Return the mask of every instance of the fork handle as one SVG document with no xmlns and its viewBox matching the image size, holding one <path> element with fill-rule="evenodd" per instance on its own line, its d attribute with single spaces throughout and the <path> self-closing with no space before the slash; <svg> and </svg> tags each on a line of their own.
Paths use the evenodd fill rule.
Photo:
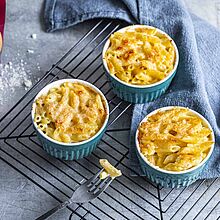
<svg viewBox="0 0 220 220">
<path fill-rule="evenodd" d="M 71 204 L 70 200 L 68 200 L 64 202 L 59 204 L 59 205 L 53 208 L 47 212 L 36 219 L 37 220 L 44 220 L 46 219 L 58 211 L 64 208 L 70 204 Z"/>
</svg>

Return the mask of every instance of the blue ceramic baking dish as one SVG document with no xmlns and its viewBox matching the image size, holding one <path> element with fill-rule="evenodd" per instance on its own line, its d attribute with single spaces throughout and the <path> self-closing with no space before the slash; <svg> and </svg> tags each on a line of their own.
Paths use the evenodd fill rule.
<svg viewBox="0 0 220 220">
<path fill-rule="evenodd" d="M 209 152 L 205 159 L 198 165 L 190 169 L 183 171 L 178 172 L 172 171 L 168 171 L 155 166 L 148 161 L 145 156 L 141 153 L 138 141 L 138 132 L 139 130 L 137 129 L 135 137 L 136 151 L 139 162 L 144 175 L 153 182 L 160 185 L 161 186 L 171 188 L 176 188 L 188 186 L 197 180 L 198 180 L 199 176 L 203 170 L 203 169 L 207 163 L 213 151 L 214 147 L 214 143 L 213 143 Z M 203 120 L 205 126 L 206 125 L 212 132 L 211 136 L 213 141 L 215 143 L 215 139 L 213 130 L 208 121 L 201 115 L 195 111 L 192 110 L 187 108 L 191 113 L 196 115 Z M 148 117 L 154 114 L 159 111 L 163 111 L 177 107 L 179 108 L 183 108 L 185 107 L 173 106 L 167 106 L 169 107 L 164 107 L 156 110 L 147 115 L 141 122 L 141 123 L 146 121 Z"/>
<path fill-rule="evenodd" d="M 32 121 L 38 138 L 42 144 L 43 147 L 46 152 L 52 156 L 60 159 L 67 160 L 77 160 L 87 156 L 95 149 L 106 129 L 109 117 L 109 108 L 108 103 L 105 97 L 101 91 L 93 85 L 85 81 L 76 79 L 63 79 L 54 82 L 48 85 L 41 90 L 35 98 L 32 107 Z M 57 141 L 51 138 L 45 134 L 39 129 L 38 129 L 37 125 L 34 121 L 35 110 L 36 106 L 35 100 L 42 95 L 47 93 L 51 88 L 54 88 L 59 86 L 65 82 L 80 83 L 92 89 L 96 92 L 100 94 L 105 104 L 106 113 L 106 118 L 101 128 L 94 136 L 87 140 L 79 142 L 73 143 L 65 143 Z"/>
<path fill-rule="evenodd" d="M 147 85 L 134 85 L 124 82 L 114 75 L 110 73 L 107 63 L 105 59 L 105 54 L 110 45 L 110 40 L 108 39 L 104 46 L 102 54 L 103 66 L 115 94 L 122 99 L 129 102 L 134 103 L 146 103 L 154 100 L 161 96 L 161 95 L 165 93 L 171 82 L 176 73 L 177 68 L 179 61 L 179 55 L 177 47 L 175 43 L 169 35 L 168 35 L 164 32 L 156 28 L 158 32 L 159 32 L 165 35 L 171 40 L 173 45 L 175 49 L 175 62 L 173 70 L 162 80 L 153 84 Z M 142 28 L 150 28 L 148 29 L 154 28 L 155 30 L 155 27 L 144 25 L 131 25 L 133 26 L 128 26 L 119 30 L 118 32 L 123 32 L 129 29 Z"/>
</svg>

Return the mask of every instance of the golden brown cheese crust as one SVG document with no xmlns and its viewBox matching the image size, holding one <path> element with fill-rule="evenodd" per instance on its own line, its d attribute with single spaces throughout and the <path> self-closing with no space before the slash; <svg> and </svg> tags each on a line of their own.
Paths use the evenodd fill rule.
<svg viewBox="0 0 220 220">
<path fill-rule="evenodd" d="M 110 45 L 105 54 L 105 59 L 107 63 L 110 73 L 114 75 L 123 81 L 130 84 L 139 85 L 146 85 L 155 83 L 163 79 L 173 70 L 175 61 L 175 49 L 173 45 L 171 40 L 165 35 L 159 32 L 154 28 L 147 28 L 143 28 L 127 29 L 124 33 L 117 32 L 113 34 L 110 38 Z"/>
<path fill-rule="evenodd" d="M 106 118 L 107 114 L 105 104 L 101 96 L 97 92 L 90 88 L 82 84 L 78 83 L 71 83 L 67 82 L 56 88 L 52 88 L 46 95 L 43 95 L 36 100 L 35 121 L 40 129 L 46 134 L 52 138 L 58 141 L 65 142 L 78 142 L 89 139 L 97 133 L 102 126 Z"/>
<path fill-rule="evenodd" d="M 213 143 L 211 136 L 211 131 L 198 116 L 192 113 L 188 109 L 184 109 L 176 107 L 170 110 L 163 111 L 159 111 L 148 118 L 146 122 L 141 123 L 139 129 L 138 140 L 141 152 L 145 156 L 148 161 L 154 165 L 166 170 L 177 171 L 181 171 L 189 169 L 197 165 L 202 162 L 207 155 Z"/>
</svg>

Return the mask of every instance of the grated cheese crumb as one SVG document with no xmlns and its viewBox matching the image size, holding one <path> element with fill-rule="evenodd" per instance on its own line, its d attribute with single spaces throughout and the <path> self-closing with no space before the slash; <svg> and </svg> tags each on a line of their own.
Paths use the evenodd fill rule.
<svg viewBox="0 0 220 220">
<path fill-rule="evenodd" d="M 28 49 L 27 52 L 31 54 L 35 53 L 34 52 L 34 50 Z"/>
<path fill-rule="evenodd" d="M 24 83 L 25 87 L 30 88 L 32 86 L 32 82 L 28 79 L 24 79 Z"/>
<path fill-rule="evenodd" d="M 22 59 L 20 62 L 16 63 L 9 62 L 6 64 L 0 64 L 0 104 L 2 104 L 6 101 L 8 97 L 13 95 L 13 93 L 17 87 L 22 87 L 22 86 L 26 89 L 30 88 L 32 85 L 32 83 L 28 76 L 27 72 L 25 69 L 24 64 Z"/>
<path fill-rule="evenodd" d="M 32 34 L 31 37 L 31 38 L 36 39 L 37 39 L 37 35 L 36 34 Z"/>
</svg>

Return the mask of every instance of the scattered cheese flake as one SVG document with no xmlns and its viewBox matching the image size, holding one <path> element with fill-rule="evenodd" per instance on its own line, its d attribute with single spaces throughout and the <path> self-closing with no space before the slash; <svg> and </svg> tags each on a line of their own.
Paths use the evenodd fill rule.
<svg viewBox="0 0 220 220">
<path fill-rule="evenodd" d="M 36 34 L 32 34 L 31 37 L 33 39 L 37 39 L 37 35 Z"/>
<path fill-rule="evenodd" d="M 9 62 L 6 64 L 0 64 L 0 104 L 2 104 L 7 100 L 9 96 L 13 96 L 13 92 L 14 92 L 16 87 L 19 87 L 24 86 L 25 89 L 27 89 L 32 86 L 32 83 L 28 76 L 27 72 L 25 69 L 23 62 L 23 60 L 19 61 L 21 62 L 15 63 Z"/>
<path fill-rule="evenodd" d="M 24 83 L 25 87 L 30 88 L 32 86 L 32 82 L 29 80 L 25 78 L 24 81 Z"/>
<path fill-rule="evenodd" d="M 27 52 L 33 54 L 34 52 L 34 50 L 28 49 Z"/>
</svg>

